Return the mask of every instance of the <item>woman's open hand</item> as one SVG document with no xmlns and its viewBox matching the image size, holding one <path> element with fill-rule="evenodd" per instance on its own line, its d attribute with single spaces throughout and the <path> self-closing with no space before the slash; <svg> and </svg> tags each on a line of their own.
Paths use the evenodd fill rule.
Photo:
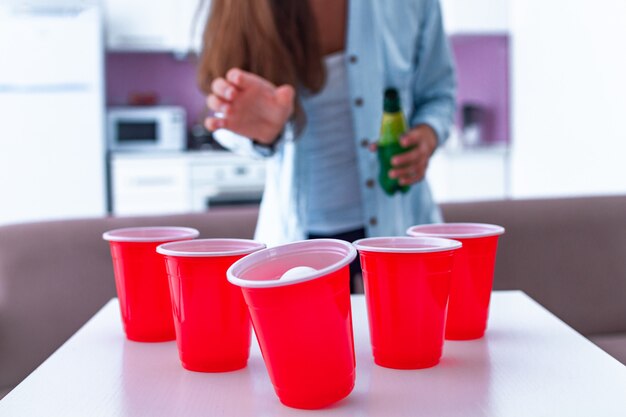
<svg viewBox="0 0 626 417">
<path fill-rule="evenodd" d="M 261 143 L 269 145 L 276 139 L 294 110 L 295 89 L 289 85 L 284 85 L 277 87 L 267 80 L 252 73 L 235 68 L 228 71 L 225 78 L 216 78 L 211 85 L 211 93 L 207 99 L 208 107 L 215 112 L 220 113 L 222 117 L 208 117 L 205 121 L 206 128 L 211 131 L 224 128 L 246 137 L 252 138 Z"/>
</svg>

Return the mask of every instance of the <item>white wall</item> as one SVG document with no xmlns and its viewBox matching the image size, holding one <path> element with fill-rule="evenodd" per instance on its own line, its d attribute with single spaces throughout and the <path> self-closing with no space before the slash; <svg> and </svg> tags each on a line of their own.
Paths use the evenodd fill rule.
<svg viewBox="0 0 626 417">
<path fill-rule="evenodd" d="M 510 0 L 439 0 L 442 8 L 445 27 L 448 33 L 500 33 L 508 31 L 509 21 L 509 4 Z"/>
<path fill-rule="evenodd" d="M 624 44 L 626 40 L 626 0 L 554 0 L 510 0 L 510 21 L 512 36 L 512 103 L 513 141 L 511 175 L 512 197 L 535 197 L 626 193 L 626 56 Z"/>
</svg>

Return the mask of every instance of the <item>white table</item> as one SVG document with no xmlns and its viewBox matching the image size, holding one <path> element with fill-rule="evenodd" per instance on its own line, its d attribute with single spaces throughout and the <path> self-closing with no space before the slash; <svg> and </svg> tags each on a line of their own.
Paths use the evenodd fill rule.
<svg viewBox="0 0 626 417">
<path fill-rule="evenodd" d="M 248 367 L 241 371 L 219 374 L 206 374 L 187 371 L 180 366 L 175 342 L 148 344 L 126 341 L 122 331 L 117 300 L 112 300 L 54 354 L 0 402 L 0 416 L 292 416 L 315 415 L 344 416 L 554 416 L 626 416 L 626 367 L 598 348 L 520 291 L 493 293 L 489 331 L 483 340 L 464 342 L 446 342 L 441 363 L 434 368 L 412 371 L 391 370 L 374 365 L 369 342 L 364 296 L 353 296 L 352 302 L 357 363 L 356 387 L 349 397 L 322 411 L 310 412 L 287 408 L 280 403 L 274 393 L 254 337 Z"/>
</svg>

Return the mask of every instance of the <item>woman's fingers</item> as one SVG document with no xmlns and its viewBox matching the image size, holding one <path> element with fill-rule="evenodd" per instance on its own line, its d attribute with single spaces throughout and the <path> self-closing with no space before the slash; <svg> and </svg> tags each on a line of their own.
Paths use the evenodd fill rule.
<svg viewBox="0 0 626 417">
<path fill-rule="evenodd" d="M 212 131 L 228 127 L 227 126 L 227 120 L 222 118 L 211 117 L 207 117 L 209 118 L 206 118 L 204 124 L 207 130 Z"/>
<path fill-rule="evenodd" d="M 395 168 L 389 172 L 390 178 L 396 178 L 401 185 L 407 185 L 419 181 L 423 179 L 426 173 L 427 161 L 421 161 L 412 165 L 399 168 Z"/>
<path fill-rule="evenodd" d="M 230 108 L 230 104 L 226 101 L 221 99 L 217 96 L 213 94 L 210 94 L 207 100 L 207 107 L 215 112 L 221 113 L 224 117 L 228 116 Z"/>
<path fill-rule="evenodd" d="M 398 179 L 401 184 L 404 185 L 419 181 L 424 177 L 428 160 L 428 156 L 423 151 L 418 148 L 413 149 L 393 157 L 392 162 L 393 169 L 389 171 L 388 177 Z"/>
<path fill-rule="evenodd" d="M 217 113 L 206 119 L 205 126 L 211 131 L 222 128 L 228 129 L 243 136 L 254 138 L 257 142 L 272 143 L 283 128 L 286 122 L 293 112 L 295 93 L 293 86 L 283 85 L 277 88 L 269 81 L 257 75 L 235 68 L 228 71 L 225 78 L 216 78 L 211 85 L 211 93 L 207 98 L 208 108 Z"/>
<path fill-rule="evenodd" d="M 391 178 L 398 179 L 406 177 L 410 177 L 415 176 L 418 170 L 418 166 L 416 163 L 415 165 L 407 166 L 400 168 L 395 168 L 389 171 L 389 177 Z"/>
<path fill-rule="evenodd" d="M 389 172 L 389 177 L 398 179 L 400 185 L 408 185 L 422 180 L 426 173 L 429 159 L 433 152 L 437 144 L 437 136 L 433 129 L 428 125 L 422 124 L 406 132 L 402 137 L 400 141 L 401 146 L 409 150 L 393 157 L 391 162 L 393 167 Z"/>
<path fill-rule="evenodd" d="M 426 164 L 413 171 L 407 175 L 399 178 L 400 185 L 409 185 L 423 180 L 426 174 Z"/>
<path fill-rule="evenodd" d="M 391 162 L 393 167 L 400 167 L 406 165 L 414 164 L 418 160 L 420 159 L 422 153 L 419 148 L 414 148 L 408 151 L 398 154 L 393 157 Z"/>
<path fill-rule="evenodd" d="M 292 109 L 295 95 L 295 89 L 290 85 L 282 85 L 275 90 L 274 95 L 278 104 L 286 109 Z"/>
<path fill-rule="evenodd" d="M 257 86 L 258 87 L 267 87 L 272 89 L 276 88 L 272 83 L 265 79 L 255 74 L 242 70 L 238 68 L 232 68 L 227 72 L 226 77 L 227 82 L 239 89 L 243 90 Z"/>
<path fill-rule="evenodd" d="M 221 99 L 229 102 L 234 100 L 237 94 L 237 88 L 232 84 L 220 77 L 213 80 L 211 87 L 211 92 L 217 96 Z"/>
</svg>

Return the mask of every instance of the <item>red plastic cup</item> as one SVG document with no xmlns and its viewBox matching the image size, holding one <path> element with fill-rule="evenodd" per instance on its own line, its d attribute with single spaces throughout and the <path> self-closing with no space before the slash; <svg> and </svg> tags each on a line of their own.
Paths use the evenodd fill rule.
<svg viewBox="0 0 626 417">
<path fill-rule="evenodd" d="M 463 246 L 455 260 L 447 317 L 445 338 L 451 340 L 468 340 L 482 338 L 487 327 L 490 299 L 492 288 L 498 238 L 505 231 L 503 227 L 489 224 L 471 223 L 442 223 L 438 224 L 428 224 L 413 226 L 407 230 L 407 234 L 414 236 L 433 236 L 454 239 L 462 242 Z"/>
<path fill-rule="evenodd" d="M 102 237 L 110 243 L 117 293 L 119 300 L 124 331 L 129 340 L 144 342 L 158 342 L 174 340 L 175 336 L 167 275 L 162 257 L 154 251 L 159 244 L 173 241 L 193 239 L 200 234 L 196 229 L 181 227 L 135 227 L 112 230 L 104 233 Z"/>
<path fill-rule="evenodd" d="M 363 239 L 353 242 L 360 254 L 360 260 L 363 274 L 372 349 L 375 363 L 384 367 L 398 369 L 415 369 L 428 368 L 438 364 L 442 355 L 446 309 L 448 301 L 454 256 L 461 246 L 461 242 L 440 238 L 380 237 Z"/>
<path fill-rule="evenodd" d="M 258 251 L 236 262 L 227 272 L 229 282 L 241 287 L 269 375 L 279 400 L 285 405 L 296 408 L 309 409 L 318 409 L 340 400 L 352 391 L 355 381 L 355 358 L 351 316 L 349 263 L 356 257 L 356 251 L 348 242 L 330 239 L 317 239 L 287 244 Z M 298 274 L 282 277 L 286 272 L 301 266 L 313 268 Z"/>
<path fill-rule="evenodd" d="M 182 366 L 188 370 L 202 372 L 223 372 L 237 370 L 246 366 L 249 355 L 251 332 L 249 314 L 240 289 L 227 281 L 226 271 L 233 263 L 246 255 L 264 248 L 264 244 L 252 240 L 236 239 L 198 239 L 189 241 L 168 243 L 158 246 L 156 251 L 164 256 L 169 280 L 177 344 Z"/>
</svg>

